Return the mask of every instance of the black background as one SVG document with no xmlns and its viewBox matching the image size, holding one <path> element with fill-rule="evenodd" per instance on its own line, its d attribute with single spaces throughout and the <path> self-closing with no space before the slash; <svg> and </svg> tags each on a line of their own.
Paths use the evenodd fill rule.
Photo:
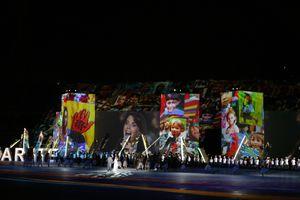
<svg viewBox="0 0 300 200">
<path fill-rule="evenodd" d="M 297 8 L 290 5 L 286 5 L 279 1 L 274 1 L 270 4 L 251 1 L 252 5 L 229 5 L 227 1 L 220 5 L 214 1 L 203 1 L 195 5 L 190 2 L 182 1 L 140 1 L 134 2 L 120 1 L 101 1 L 96 3 L 80 1 L 25 1 L 6 1 L 1 7 L 3 11 L 0 19 L 1 29 L 0 63 L 1 67 L 1 111 L 0 136 L 1 144 L 18 136 L 24 126 L 30 130 L 49 109 L 58 107 L 62 84 L 72 82 L 106 82 L 160 80 L 170 79 L 174 80 L 205 79 L 211 78 L 220 79 L 255 79 L 259 78 L 274 79 L 298 79 L 295 71 L 298 64 L 299 46 L 299 32 L 298 27 L 300 16 Z"/>
</svg>

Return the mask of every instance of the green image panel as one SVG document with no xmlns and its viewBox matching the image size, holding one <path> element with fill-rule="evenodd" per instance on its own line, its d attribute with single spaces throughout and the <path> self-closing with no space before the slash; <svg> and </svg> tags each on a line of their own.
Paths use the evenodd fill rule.
<svg viewBox="0 0 300 200">
<path fill-rule="evenodd" d="M 263 93 L 244 91 L 239 91 L 238 93 L 239 117 L 239 123 L 241 124 L 254 125 L 259 126 L 263 126 Z"/>
</svg>

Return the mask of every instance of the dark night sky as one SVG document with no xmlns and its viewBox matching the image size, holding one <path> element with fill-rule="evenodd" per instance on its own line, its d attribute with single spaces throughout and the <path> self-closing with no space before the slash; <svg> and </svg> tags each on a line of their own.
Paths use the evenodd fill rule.
<svg viewBox="0 0 300 200">
<path fill-rule="evenodd" d="M 27 1 L 17 2 L 9 1 L 2 7 L 5 11 L 0 19 L 1 27 L 1 70 L 7 69 L 1 73 L 1 103 L 3 111 L 1 113 L 0 138 L 7 138 L 21 130 L 23 126 L 32 127 L 44 113 L 57 104 L 60 91 L 57 82 L 66 82 L 87 81 L 91 82 L 137 80 L 162 80 L 169 79 L 186 80 L 199 78 L 240 79 L 267 78 L 271 79 L 295 77 L 295 71 L 298 61 L 300 38 L 298 27 L 300 15 L 296 7 L 289 8 L 278 1 L 274 1 L 270 4 L 256 3 L 254 7 L 247 6 L 239 8 L 235 5 L 219 5 L 212 0 L 195 5 L 189 2 L 181 1 L 141 1 L 130 3 L 123 1 L 101 1 L 96 4 L 89 2 L 61 2 Z M 287 70 L 283 70 L 283 66 L 287 66 Z M 266 69 L 271 66 L 274 70 Z"/>
</svg>

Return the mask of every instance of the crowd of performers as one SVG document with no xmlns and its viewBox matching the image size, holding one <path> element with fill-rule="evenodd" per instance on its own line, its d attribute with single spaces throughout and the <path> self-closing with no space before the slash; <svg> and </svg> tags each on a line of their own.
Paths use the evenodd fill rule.
<svg viewBox="0 0 300 200">
<path fill-rule="evenodd" d="M 65 154 L 58 153 L 52 158 L 48 151 L 41 152 L 37 150 L 41 147 L 44 136 L 42 131 L 41 132 L 35 145 L 31 147 L 29 145 L 28 132 L 25 128 L 23 133 L 21 136 L 20 143 L 24 150 L 25 148 L 24 163 L 23 161 L 24 166 L 48 166 L 48 167 L 57 165 L 58 167 L 63 166 L 70 166 L 68 167 L 78 166 L 86 168 L 101 167 L 106 167 L 108 171 L 130 168 L 134 168 L 138 170 L 147 170 L 162 171 L 191 168 L 201 168 L 207 170 L 214 168 L 237 168 L 260 169 L 264 168 L 269 169 L 279 169 L 300 170 L 300 158 L 292 157 L 291 156 L 283 158 L 272 158 L 267 155 L 261 158 L 259 157 L 248 157 L 236 158 L 219 155 L 209 156 L 205 159 L 202 154 L 188 154 L 172 153 L 166 154 L 154 153 L 144 151 L 143 153 L 128 153 L 120 151 L 106 152 L 98 151 L 94 151 L 90 153 L 78 151 Z M 3 153 L 0 147 L 0 159 Z M 46 149 L 50 147 L 46 145 Z"/>
<path fill-rule="evenodd" d="M 259 169 L 265 168 L 269 169 L 292 170 L 300 170 L 300 158 L 293 157 L 277 158 L 269 158 L 271 157 L 261 158 L 257 157 L 255 158 L 251 157 L 237 158 L 222 156 L 220 155 L 210 156 L 206 162 L 202 159 L 200 155 L 187 155 L 183 160 L 179 154 L 172 155 L 174 154 L 165 155 L 155 154 L 144 155 L 140 154 L 119 154 L 119 152 L 115 152 L 109 153 L 110 152 L 84 153 L 69 154 L 66 156 L 62 156 L 59 154 L 55 157 L 51 158 L 48 152 L 44 153 L 34 151 L 34 148 L 30 147 L 24 157 L 23 166 L 33 166 L 44 167 L 42 166 L 75 167 L 91 168 L 98 167 L 106 167 L 108 171 L 113 170 L 132 168 L 139 170 L 144 170 L 163 171 L 183 169 L 202 169 L 209 170 L 215 168 L 234 168 Z M 0 158 L 2 153 L 0 148 Z"/>
</svg>

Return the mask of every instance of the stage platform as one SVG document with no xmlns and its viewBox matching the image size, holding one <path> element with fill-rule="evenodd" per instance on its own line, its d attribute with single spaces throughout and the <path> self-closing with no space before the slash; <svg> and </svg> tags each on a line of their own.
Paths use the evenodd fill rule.
<svg viewBox="0 0 300 200">
<path fill-rule="evenodd" d="M 0 181 L 2 194 L 24 196 L 33 197 L 37 194 L 42 195 L 42 199 L 61 199 L 65 198 L 72 199 L 81 199 L 87 197 L 96 198 L 101 198 L 101 196 L 106 199 L 109 197 L 115 198 L 122 197 L 131 198 L 152 199 L 300 199 L 300 171 L 289 171 L 271 170 L 263 176 L 259 173 L 259 170 L 251 170 L 241 169 L 234 173 L 220 169 L 214 171 L 206 172 L 198 170 L 186 170 L 182 172 L 178 172 L 138 171 L 134 169 L 122 169 L 115 172 L 107 172 L 105 168 L 98 168 L 84 169 L 81 167 L 68 168 L 70 167 L 35 167 L 7 166 L 0 166 Z"/>
</svg>

